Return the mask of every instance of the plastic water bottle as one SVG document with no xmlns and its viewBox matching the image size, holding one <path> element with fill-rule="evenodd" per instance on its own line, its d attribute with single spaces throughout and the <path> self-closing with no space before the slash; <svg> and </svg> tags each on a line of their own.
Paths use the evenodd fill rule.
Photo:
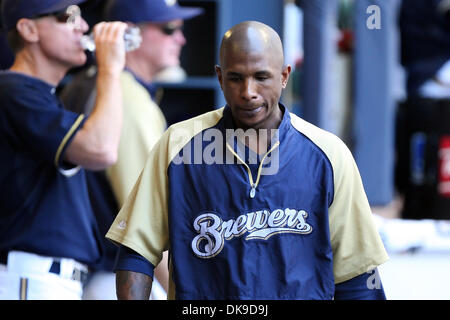
<svg viewBox="0 0 450 320">
<path fill-rule="evenodd" d="M 128 27 L 125 31 L 124 35 L 125 45 L 125 51 L 131 51 L 136 49 L 140 47 L 142 39 L 140 32 L 140 28 L 134 26 L 132 27 Z M 95 43 L 93 33 L 88 35 L 84 35 L 81 39 L 82 48 L 91 52 L 95 51 Z"/>
</svg>

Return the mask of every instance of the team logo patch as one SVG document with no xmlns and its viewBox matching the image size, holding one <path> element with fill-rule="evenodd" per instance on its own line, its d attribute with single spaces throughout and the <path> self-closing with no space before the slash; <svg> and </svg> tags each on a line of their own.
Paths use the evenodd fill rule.
<svg viewBox="0 0 450 320">
<path fill-rule="evenodd" d="M 306 221 L 308 214 L 305 210 L 285 209 L 277 209 L 271 212 L 267 210 L 256 211 L 241 215 L 234 219 L 223 221 L 217 214 L 209 212 L 199 215 L 195 220 L 193 225 L 195 230 L 198 234 L 193 240 L 191 244 L 192 249 L 196 256 L 203 258 L 212 258 L 222 251 L 225 241 L 247 234 L 245 240 L 259 239 L 266 240 L 274 235 L 284 233 L 301 234 L 305 235 L 311 233 L 313 229 Z"/>
</svg>

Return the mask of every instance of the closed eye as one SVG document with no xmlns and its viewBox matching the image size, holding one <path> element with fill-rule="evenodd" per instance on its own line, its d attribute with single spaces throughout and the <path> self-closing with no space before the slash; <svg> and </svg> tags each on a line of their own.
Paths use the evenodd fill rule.
<svg viewBox="0 0 450 320">
<path fill-rule="evenodd" d="M 263 72 L 257 72 L 255 75 L 255 79 L 259 81 L 264 81 L 272 77 L 271 73 L 266 71 L 261 71 Z"/>
<path fill-rule="evenodd" d="M 240 74 L 232 72 L 231 72 L 227 74 L 227 80 L 234 82 L 238 81 L 242 79 L 242 76 Z"/>
</svg>

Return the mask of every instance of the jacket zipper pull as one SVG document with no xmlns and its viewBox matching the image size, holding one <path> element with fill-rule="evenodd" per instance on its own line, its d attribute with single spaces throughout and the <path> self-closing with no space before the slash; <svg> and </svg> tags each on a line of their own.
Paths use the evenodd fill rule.
<svg viewBox="0 0 450 320">
<path fill-rule="evenodd" d="M 256 189 L 255 185 L 252 185 L 252 187 L 250 191 L 250 198 L 254 198 L 256 193 Z"/>
</svg>

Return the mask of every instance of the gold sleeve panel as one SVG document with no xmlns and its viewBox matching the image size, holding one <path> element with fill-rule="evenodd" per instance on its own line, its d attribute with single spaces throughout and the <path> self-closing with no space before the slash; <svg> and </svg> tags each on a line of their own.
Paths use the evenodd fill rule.
<svg viewBox="0 0 450 320">
<path fill-rule="evenodd" d="M 370 270 L 387 261 L 388 257 L 373 219 L 371 209 L 363 185 L 358 168 L 350 151 L 344 143 L 336 136 L 304 121 L 295 115 L 291 115 L 293 127 L 304 134 L 323 151 L 328 158 L 333 168 L 334 192 L 333 202 L 329 208 L 329 217 L 330 239 L 333 252 L 333 267 L 335 283 L 343 282 Z"/>
<path fill-rule="evenodd" d="M 168 202 L 168 179 L 167 172 L 169 165 L 182 149 L 192 138 L 203 130 L 213 126 L 221 119 L 223 110 L 222 108 L 188 120 L 175 124 L 168 129 L 149 154 L 145 166 L 131 192 L 110 228 L 106 237 L 114 242 L 127 246 L 140 254 L 155 266 L 162 260 L 162 252 L 169 249 Z"/>
</svg>

